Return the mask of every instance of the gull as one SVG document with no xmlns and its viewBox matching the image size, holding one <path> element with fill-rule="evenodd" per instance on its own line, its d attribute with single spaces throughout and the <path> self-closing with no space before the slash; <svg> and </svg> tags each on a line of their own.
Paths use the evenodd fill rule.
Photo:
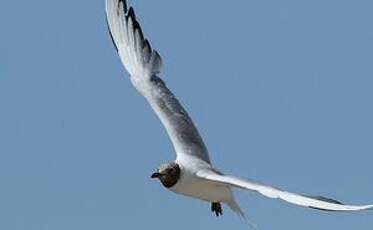
<svg viewBox="0 0 373 230">
<path fill-rule="evenodd" d="M 270 198 L 277 198 L 296 205 L 327 211 L 352 211 L 373 209 L 373 205 L 346 205 L 334 199 L 321 196 L 313 196 L 297 194 L 246 179 L 223 174 L 212 166 L 207 149 L 198 131 L 189 115 L 175 96 L 167 87 L 163 80 L 158 76 L 162 66 L 162 58 L 156 50 L 151 48 L 149 41 L 145 38 L 132 6 L 128 8 L 126 0 L 106 0 L 106 9 L 107 23 L 112 40 L 121 60 L 129 75 L 129 79 L 138 92 L 144 97 L 157 115 L 167 132 L 176 153 L 176 161 L 160 165 L 157 171 L 152 174 L 150 178 L 157 178 L 166 188 L 175 193 L 199 199 L 211 203 L 211 211 L 217 216 L 222 215 L 222 203 L 228 206 L 239 215 L 244 216 L 244 213 L 236 201 L 232 192 L 232 187 L 257 192 Z"/>
</svg>

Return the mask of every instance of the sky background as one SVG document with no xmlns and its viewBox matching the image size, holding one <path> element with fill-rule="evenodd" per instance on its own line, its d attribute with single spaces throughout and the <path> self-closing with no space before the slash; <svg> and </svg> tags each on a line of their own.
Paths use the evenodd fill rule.
<svg viewBox="0 0 373 230">
<path fill-rule="evenodd" d="M 155 1 L 131 0 L 145 34 L 164 59 L 163 78 L 189 111 L 208 147 L 215 166 L 224 172 L 244 176 L 296 192 L 327 196 L 349 203 L 373 203 L 373 103 L 373 26 L 372 1 L 317 0 L 311 1 L 250 0 L 246 1 L 185 1 L 163 0 Z M 155 229 L 170 228 L 187 229 L 247 229 L 247 225 L 226 207 L 222 218 L 216 218 L 210 211 L 210 204 L 170 193 L 149 177 L 160 163 L 174 159 L 173 149 L 164 129 L 150 108 L 132 87 L 110 40 L 106 26 L 103 0 L 87 1 L 66 0 L 62 1 L 41 0 L 29 1 L 0 1 L 0 229 L 13 230 L 92 230 Z M 373 230 L 373 212 L 329 213 L 298 207 L 253 193 L 237 191 L 236 195 L 248 217 L 262 229 L 350 229 Z"/>
</svg>

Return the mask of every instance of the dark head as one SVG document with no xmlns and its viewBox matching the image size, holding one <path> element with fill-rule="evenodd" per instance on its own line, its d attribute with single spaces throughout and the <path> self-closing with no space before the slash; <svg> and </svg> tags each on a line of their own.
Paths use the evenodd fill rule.
<svg viewBox="0 0 373 230">
<path fill-rule="evenodd" d="M 158 178 L 161 182 L 166 188 L 169 188 L 175 185 L 178 181 L 180 177 L 181 172 L 180 168 L 178 164 L 173 162 L 174 163 L 170 163 L 162 164 L 157 171 L 151 175 L 151 178 Z"/>
</svg>

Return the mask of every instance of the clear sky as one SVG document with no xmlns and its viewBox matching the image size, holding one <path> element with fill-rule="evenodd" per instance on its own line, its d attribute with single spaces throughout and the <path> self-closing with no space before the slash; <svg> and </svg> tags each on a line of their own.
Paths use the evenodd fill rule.
<svg viewBox="0 0 373 230">
<path fill-rule="evenodd" d="M 373 203 L 373 118 L 373 26 L 372 1 L 317 0 L 311 1 L 284 0 L 208 1 L 193 0 L 185 1 L 163 0 L 159 1 L 131 0 L 146 35 L 163 57 L 164 65 L 162 76 L 172 90 L 180 99 L 193 118 L 209 149 L 214 165 L 224 172 L 243 176 L 275 185 L 291 191 L 332 197 L 348 203 Z M 181 230 L 200 229 L 247 229 L 246 224 L 227 208 L 222 218 L 217 218 L 211 213 L 209 204 L 170 193 L 149 177 L 159 163 L 174 159 L 174 153 L 165 131 L 151 109 L 132 87 L 107 34 L 104 10 L 104 0 L 86 1 L 67 0 L 61 1 L 42 0 L 32 1 L 0 1 L 0 230 L 82 230 L 164 229 L 176 227 Z M 237 197 L 248 216 L 262 229 L 373 229 L 373 212 L 343 213 L 328 213 L 298 207 L 253 193 L 237 191 Z"/>
</svg>

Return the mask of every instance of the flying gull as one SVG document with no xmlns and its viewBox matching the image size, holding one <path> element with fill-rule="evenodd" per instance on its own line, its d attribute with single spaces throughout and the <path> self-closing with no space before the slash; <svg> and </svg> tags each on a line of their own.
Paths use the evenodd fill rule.
<svg viewBox="0 0 373 230">
<path fill-rule="evenodd" d="M 211 202 L 211 211 L 218 216 L 222 214 L 221 202 L 227 205 L 235 212 L 243 216 L 243 212 L 235 200 L 232 191 L 234 187 L 257 192 L 271 198 L 278 198 L 293 204 L 326 211 L 351 211 L 373 209 L 373 205 L 346 205 L 336 200 L 320 196 L 308 196 L 285 191 L 281 189 L 234 176 L 225 175 L 212 166 L 207 149 L 199 133 L 192 120 L 173 93 L 169 90 L 164 82 L 158 75 L 161 71 L 162 63 L 161 56 L 151 46 L 148 40 L 144 36 L 141 28 L 136 18 L 133 8 L 127 6 L 126 0 L 106 0 L 106 9 L 107 21 L 111 37 L 121 60 L 129 74 L 130 80 L 135 88 L 148 102 L 163 124 L 172 142 L 177 157 L 174 162 L 162 164 L 150 177 L 159 179 L 163 186 L 176 193 Z"/>
</svg>

